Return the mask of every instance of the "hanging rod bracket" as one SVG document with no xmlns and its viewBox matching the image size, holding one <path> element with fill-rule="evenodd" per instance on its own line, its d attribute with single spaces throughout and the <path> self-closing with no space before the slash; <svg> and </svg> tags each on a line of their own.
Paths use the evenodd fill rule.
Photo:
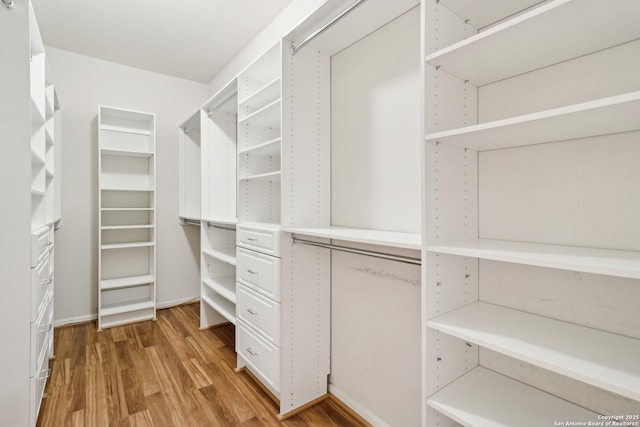
<svg viewBox="0 0 640 427">
<path fill-rule="evenodd" d="M 2 2 L 7 9 L 13 9 L 14 7 L 14 1 L 12 0 L 2 0 Z"/>
</svg>

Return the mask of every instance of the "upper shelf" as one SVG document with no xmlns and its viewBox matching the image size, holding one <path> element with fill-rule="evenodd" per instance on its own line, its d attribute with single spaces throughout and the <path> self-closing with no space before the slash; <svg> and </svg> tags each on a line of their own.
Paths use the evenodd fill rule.
<svg viewBox="0 0 640 427">
<path fill-rule="evenodd" d="M 640 32 L 637 17 L 640 13 L 640 3 L 636 0 L 617 0 L 614 4 L 600 0 L 555 0 L 492 27 L 473 36 L 426 56 L 426 62 L 475 85 L 480 86 L 594 52 L 639 38 Z"/>
<path fill-rule="evenodd" d="M 260 127 L 280 127 L 281 107 L 280 98 L 238 121 L 239 126 L 247 124 Z"/>
<path fill-rule="evenodd" d="M 241 110 L 248 108 L 254 110 L 270 103 L 274 101 L 280 97 L 280 77 L 277 77 L 266 84 L 239 102 L 238 109 Z"/>
<path fill-rule="evenodd" d="M 507 426 L 529 427 L 552 426 L 559 420 L 598 421 L 597 414 L 564 400 L 482 367 L 477 367 L 438 392 L 427 400 L 428 405 L 464 426 L 502 427 Z"/>
<path fill-rule="evenodd" d="M 255 145 L 248 148 L 240 149 L 238 152 L 239 155 L 250 153 L 256 156 L 273 156 L 280 155 L 281 149 L 281 137 L 278 137 L 260 144 Z"/>
<path fill-rule="evenodd" d="M 105 149 L 101 149 L 101 153 L 104 155 L 116 156 L 125 157 L 135 157 L 148 158 L 153 156 L 152 152 L 145 151 L 125 150 Z"/>
<path fill-rule="evenodd" d="M 633 92 L 568 106 L 506 119 L 426 135 L 426 140 L 482 151 L 581 138 L 639 130 L 640 126 L 640 91 Z"/>
<path fill-rule="evenodd" d="M 101 124 L 100 130 L 118 132 L 131 134 L 146 135 L 152 135 L 152 131 L 145 129 L 138 129 L 131 127 L 120 126 L 114 125 Z"/>
<path fill-rule="evenodd" d="M 420 233 L 412 233 L 365 229 L 338 227 L 333 227 L 313 228 L 287 228 L 282 231 L 299 235 L 303 235 L 315 237 L 335 239 L 339 240 L 392 247 L 421 250 L 421 237 Z"/>
<path fill-rule="evenodd" d="M 640 279 L 640 252 L 600 249 L 531 243 L 485 239 L 477 239 L 448 244 L 428 245 L 427 250 L 432 252 L 508 262 L 551 268 L 622 277 Z"/>
<path fill-rule="evenodd" d="M 428 327 L 492 350 L 574 379 L 635 400 L 640 400 L 640 340 L 610 333 L 490 304 L 478 302 L 438 317 L 427 322 Z"/>
</svg>

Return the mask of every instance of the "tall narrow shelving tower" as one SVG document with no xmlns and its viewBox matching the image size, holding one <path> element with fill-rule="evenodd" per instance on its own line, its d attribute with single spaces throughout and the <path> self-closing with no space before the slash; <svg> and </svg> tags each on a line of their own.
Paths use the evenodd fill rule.
<svg viewBox="0 0 640 427">
<path fill-rule="evenodd" d="M 99 112 L 99 286 L 98 329 L 149 319 L 156 319 L 155 261 L 156 256 L 155 241 L 155 115 L 101 106 Z"/>
</svg>

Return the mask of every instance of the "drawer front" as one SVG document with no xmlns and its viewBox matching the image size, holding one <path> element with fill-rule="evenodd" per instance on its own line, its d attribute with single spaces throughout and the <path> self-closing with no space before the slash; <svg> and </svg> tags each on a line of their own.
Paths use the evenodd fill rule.
<svg viewBox="0 0 640 427">
<path fill-rule="evenodd" d="M 32 343 L 31 350 L 31 376 L 36 375 L 37 369 L 43 362 L 44 360 L 48 360 L 49 350 L 50 345 L 47 345 L 48 338 L 51 334 L 50 333 L 53 329 L 53 312 L 52 308 L 53 304 L 53 300 L 49 297 L 47 300 L 45 308 L 40 314 L 37 321 L 31 324 L 32 329 L 31 334 L 31 339 Z"/>
<path fill-rule="evenodd" d="M 280 391 L 280 372 L 281 356 L 280 349 L 269 343 L 260 337 L 241 321 L 239 321 L 237 332 L 236 350 L 247 362 L 252 371 L 269 387 L 279 393 Z"/>
<path fill-rule="evenodd" d="M 35 375 L 31 378 L 30 385 L 30 414 L 31 420 L 30 425 L 34 425 L 35 427 L 41 405 L 46 383 L 50 375 L 51 371 L 48 366 L 48 360 L 45 359 Z"/>
<path fill-rule="evenodd" d="M 49 293 L 49 290 L 52 289 L 53 279 L 53 264 L 51 255 L 47 255 L 36 268 L 31 269 L 31 322 L 35 322 L 44 306 L 43 304 L 45 299 Z"/>
<path fill-rule="evenodd" d="M 241 225 L 238 225 L 237 230 L 237 245 L 246 248 L 251 249 L 270 255 L 279 257 L 281 254 L 281 237 L 281 231 L 277 229 L 272 229 Z"/>
<path fill-rule="evenodd" d="M 281 343 L 281 304 L 273 301 L 242 285 L 237 286 L 237 297 L 236 316 L 255 328 L 263 335 L 263 337 L 276 346 L 280 347 Z"/>
<path fill-rule="evenodd" d="M 237 260 L 236 275 L 238 282 L 278 302 L 280 302 L 281 294 L 281 287 L 280 283 L 281 273 L 281 263 L 280 259 L 249 250 L 237 248 Z"/>
<path fill-rule="evenodd" d="M 43 227 L 32 233 L 31 242 L 31 258 L 32 256 L 31 267 L 33 268 L 37 267 L 45 256 L 46 256 L 53 245 L 53 233 L 51 227 Z"/>
</svg>

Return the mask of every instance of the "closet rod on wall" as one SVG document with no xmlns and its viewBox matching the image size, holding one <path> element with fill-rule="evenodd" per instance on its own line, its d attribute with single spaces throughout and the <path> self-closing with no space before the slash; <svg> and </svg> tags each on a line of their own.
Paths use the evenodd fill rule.
<svg viewBox="0 0 640 427">
<path fill-rule="evenodd" d="M 224 226 L 208 223 L 208 227 L 230 231 L 236 231 L 236 228 L 234 227 L 228 226 Z"/>
<path fill-rule="evenodd" d="M 303 47 L 314 39 L 322 34 L 333 26 L 367 0 L 358 0 L 348 7 L 326 24 L 317 30 L 297 45 L 293 41 L 291 44 L 291 51 L 294 55 L 303 48 Z"/>
<path fill-rule="evenodd" d="M 297 238 L 294 236 L 292 237 L 293 243 L 299 243 L 307 245 L 346 252 L 395 261 L 416 265 L 421 265 L 422 263 L 420 258 L 388 254 L 380 252 L 337 245 L 317 242 Z"/>
</svg>

